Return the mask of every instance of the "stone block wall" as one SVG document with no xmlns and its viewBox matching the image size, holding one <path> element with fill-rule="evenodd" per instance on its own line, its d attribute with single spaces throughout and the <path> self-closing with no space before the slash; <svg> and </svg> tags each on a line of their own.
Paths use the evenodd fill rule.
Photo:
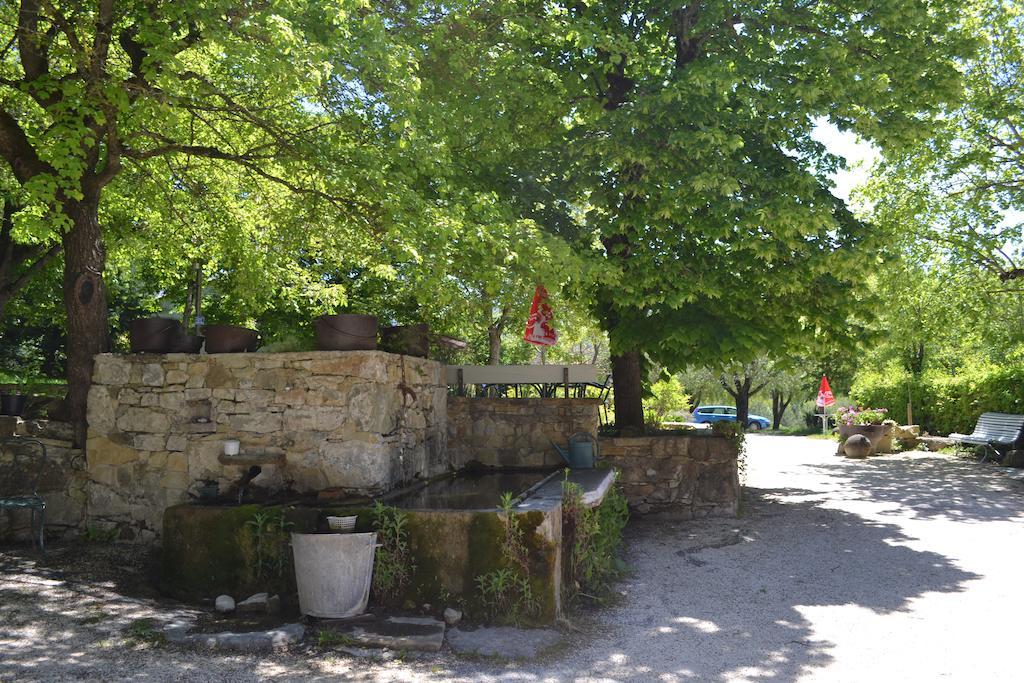
<svg viewBox="0 0 1024 683">
<path fill-rule="evenodd" d="M 222 492 L 230 491 L 250 465 L 259 464 L 263 471 L 252 484 L 256 488 L 302 492 L 337 489 L 342 493 L 373 494 L 386 491 L 399 482 L 447 471 L 446 444 L 447 388 L 443 381 L 443 366 L 435 361 L 374 351 L 257 353 L 200 355 L 182 354 L 97 355 L 88 409 L 89 431 L 86 449 L 90 482 L 89 511 L 90 522 L 121 527 L 121 538 L 148 541 L 159 535 L 164 508 L 186 501 L 203 480 L 218 480 Z M 241 441 L 240 455 L 232 458 L 222 455 L 226 438 Z"/>
<path fill-rule="evenodd" d="M 46 503 L 46 535 L 48 539 L 76 537 L 85 527 L 87 503 L 85 461 L 81 450 L 72 448 L 70 424 L 43 420 L 25 420 L 10 416 L 0 416 L 0 438 L 15 437 L 0 447 L 0 496 L 30 493 L 31 479 L 40 469 L 38 491 Z M 0 510 L 0 541 L 30 539 L 31 515 L 28 510 L 6 510 Z M 22 439 L 36 439 L 46 447 L 46 460 L 38 469 L 30 467 L 27 472 L 20 466 L 17 474 L 8 465 L 13 455 L 12 449 L 17 449 L 20 464 L 26 456 L 34 461 L 41 455 L 37 446 Z"/>
<path fill-rule="evenodd" d="M 711 516 L 733 516 L 737 514 L 740 495 L 738 472 L 738 449 L 732 440 L 699 431 L 693 434 L 663 434 L 631 438 L 601 438 L 601 458 L 621 471 L 620 481 L 631 508 L 640 513 L 669 512 L 687 518 Z"/>
<path fill-rule="evenodd" d="M 597 433 L 600 401 L 596 399 L 530 399 L 476 398 L 449 396 L 448 401 L 448 448 L 452 460 L 460 464 L 476 461 L 486 466 L 517 467 L 554 467 L 563 463 L 550 441 L 555 442 L 564 448 L 571 436 L 579 432 Z"/>
</svg>

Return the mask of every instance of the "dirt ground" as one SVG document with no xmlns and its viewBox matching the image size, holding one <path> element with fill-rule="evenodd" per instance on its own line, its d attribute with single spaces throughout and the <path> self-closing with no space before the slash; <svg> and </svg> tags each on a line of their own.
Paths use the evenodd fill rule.
<svg viewBox="0 0 1024 683">
<path fill-rule="evenodd" d="M 44 564 L 24 548 L 0 549 L 0 681 L 71 680 L 186 681 L 296 680 L 549 682 L 572 681 L 1015 681 L 1020 679 L 1014 640 L 1021 608 L 1018 569 L 1024 560 L 1024 485 L 1013 471 L 940 455 L 916 453 L 853 461 L 835 457 L 835 443 L 807 438 L 758 435 L 748 438 L 748 486 L 741 518 L 690 522 L 651 518 L 631 522 L 625 555 L 633 571 L 621 584 L 618 604 L 579 617 L 550 656 L 535 661 L 515 662 L 460 658 L 449 651 L 434 655 L 386 652 L 363 658 L 310 644 L 273 655 L 220 654 L 162 646 L 153 636 L 160 623 L 196 613 L 195 609 L 162 600 L 152 587 L 149 559 L 135 549 L 99 544 L 58 547 Z"/>
</svg>

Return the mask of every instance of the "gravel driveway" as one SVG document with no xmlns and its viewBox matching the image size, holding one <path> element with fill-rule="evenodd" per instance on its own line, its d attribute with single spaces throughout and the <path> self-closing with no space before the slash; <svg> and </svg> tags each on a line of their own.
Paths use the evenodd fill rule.
<svg viewBox="0 0 1024 683">
<path fill-rule="evenodd" d="M 415 681 L 781 681 L 1021 681 L 1017 643 L 1024 600 L 1019 578 L 1024 561 L 1024 486 L 1010 471 L 936 455 L 915 453 L 854 462 L 834 457 L 835 443 L 804 438 L 755 435 L 749 438 L 748 489 L 742 518 L 696 522 L 644 519 L 629 527 L 628 559 L 635 572 L 622 585 L 622 604 L 582 618 L 560 651 L 546 660 L 520 664 L 458 659 L 450 653 L 413 659 L 369 660 L 308 650 L 273 656 L 204 654 L 127 642 L 122 629 L 138 617 L 165 616 L 175 609 L 144 598 L 126 598 L 116 583 L 81 582 L 34 568 L 14 554 L 0 554 L 0 680 L 234 680 L 281 679 Z"/>
</svg>

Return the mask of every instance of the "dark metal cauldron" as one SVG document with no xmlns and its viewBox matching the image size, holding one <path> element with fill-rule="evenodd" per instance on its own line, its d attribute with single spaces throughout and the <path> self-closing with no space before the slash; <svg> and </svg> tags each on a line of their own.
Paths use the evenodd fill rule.
<svg viewBox="0 0 1024 683">
<path fill-rule="evenodd" d="M 200 353 L 204 341 L 204 337 L 199 335 L 188 335 L 183 329 L 180 334 L 173 337 L 168 346 L 168 353 L 181 353 L 196 354 Z"/>
<path fill-rule="evenodd" d="M 207 353 L 233 353 L 254 351 L 260 346 L 259 332 L 248 328 L 232 325 L 218 325 L 207 325 L 203 327 L 203 333 L 205 337 Z"/>
<path fill-rule="evenodd" d="M 380 346 L 382 350 L 393 353 L 427 358 L 429 348 L 429 330 L 426 324 L 385 327 L 380 330 Z"/>
<path fill-rule="evenodd" d="M 375 350 L 377 346 L 377 332 L 378 322 L 376 317 L 371 315 L 352 314 L 323 315 L 314 320 L 316 334 L 317 348 L 321 350 Z"/>
<path fill-rule="evenodd" d="M 131 353 L 165 353 L 169 351 L 173 342 L 185 334 L 180 322 L 174 319 L 159 317 L 146 318 L 134 320 L 129 323 L 129 339 Z"/>
<path fill-rule="evenodd" d="M 0 396 L 0 415 L 11 416 L 20 416 L 24 414 L 28 399 L 28 395 L 16 394 L 7 394 L 5 393 Z"/>
</svg>

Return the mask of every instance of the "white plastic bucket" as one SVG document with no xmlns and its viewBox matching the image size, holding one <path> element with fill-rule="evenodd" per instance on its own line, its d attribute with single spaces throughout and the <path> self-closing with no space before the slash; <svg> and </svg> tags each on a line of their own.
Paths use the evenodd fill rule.
<svg viewBox="0 0 1024 683">
<path fill-rule="evenodd" d="M 366 610 L 371 584 L 377 533 L 341 534 L 311 534 L 291 533 L 300 610 L 303 614 L 323 618 L 342 618 L 362 614 Z"/>
</svg>

